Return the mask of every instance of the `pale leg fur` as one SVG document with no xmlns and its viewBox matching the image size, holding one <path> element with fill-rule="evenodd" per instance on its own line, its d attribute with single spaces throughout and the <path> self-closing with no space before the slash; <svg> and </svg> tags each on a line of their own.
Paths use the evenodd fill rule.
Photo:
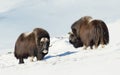
<svg viewBox="0 0 120 75">
<path fill-rule="evenodd" d="M 34 57 L 32 57 L 34 56 L 30 57 L 30 62 L 33 62 Z"/>
</svg>

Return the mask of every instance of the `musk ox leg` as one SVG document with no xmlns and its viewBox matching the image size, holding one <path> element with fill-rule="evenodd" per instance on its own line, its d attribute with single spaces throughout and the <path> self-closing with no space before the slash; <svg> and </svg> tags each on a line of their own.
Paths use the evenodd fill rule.
<svg viewBox="0 0 120 75">
<path fill-rule="evenodd" d="M 101 46 L 103 49 L 105 47 L 104 43 L 102 43 Z"/>
<path fill-rule="evenodd" d="M 105 47 L 103 39 L 102 38 L 101 43 L 102 48 L 104 48 Z"/>
<path fill-rule="evenodd" d="M 37 60 L 42 60 L 43 59 L 45 55 L 43 54 L 38 54 L 37 56 Z"/>
<path fill-rule="evenodd" d="M 87 50 L 88 46 L 90 46 L 90 42 L 88 42 L 86 41 L 84 45 L 84 50 Z"/>
<path fill-rule="evenodd" d="M 93 46 L 90 46 L 91 49 L 93 49 Z"/>
<path fill-rule="evenodd" d="M 96 43 L 95 45 L 95 49 L 97 49 L 98 48 L 98 44 Z"/>
<path fill-rule="evenodd" d="M 94 44 L 92 40 L 90 43 L 90 48 L 93 49 L 93 46 Z"/>
<path fill-rule="evenodd" d="M 19 64 L 23 64 L 24 62 L 23 58 L 20 58 L 19 60 Z"/>
<path fill-rule="evenodd" d="M 97 49 L 99 44 L 99 40 L 96 40 L 95 43 L 95 49 Z"/>
</svg>

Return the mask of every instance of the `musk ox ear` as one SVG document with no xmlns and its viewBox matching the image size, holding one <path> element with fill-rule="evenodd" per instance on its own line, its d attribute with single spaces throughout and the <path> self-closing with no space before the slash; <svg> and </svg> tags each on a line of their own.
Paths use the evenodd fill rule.
<svg viewBox="0 0 120 75">
<path fill-rule="evenodd" d="M 68 32 L 69 35 L 74 34 L 72 32 Z"/>
<path fill-rule="evenodd" d="M 52 45 L 48 46 L 50 47 L 54 46 Z"/>
</svg>

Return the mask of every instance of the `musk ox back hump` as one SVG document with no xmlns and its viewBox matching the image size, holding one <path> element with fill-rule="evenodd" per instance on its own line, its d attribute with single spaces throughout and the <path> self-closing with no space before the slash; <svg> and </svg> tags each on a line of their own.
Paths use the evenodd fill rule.
<svg viewBox="0 0 120 75">
<path fill-rule="evenodd" d="M 50 38 L 49 33 L 45 30 L 41 28 L 36 28 L 32 31 L 36 34 L 34 35 L 37 35 L 38 38 L 47 37 L 49 40 Z"/>
<path fill-rule="evenodd" d="M 79 31 L 80 33 L 81 26 L 83 26 L 87 25 L 92 18 L 91 16 L 85 16 L 81 18 L 72 24 L 71 28 L 74 35 L 77 36 L 78 39 L 80 35 Z"/>
</svg>

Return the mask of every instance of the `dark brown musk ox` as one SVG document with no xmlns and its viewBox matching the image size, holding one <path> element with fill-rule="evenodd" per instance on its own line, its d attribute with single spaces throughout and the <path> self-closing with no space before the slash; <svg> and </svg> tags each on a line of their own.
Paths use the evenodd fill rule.
<svg viewBox="0 0 120 75">
<path fill-rule="evenodd" d="M 32 57 L 31 61 L 33 61 L 33 57 L 36 57 L 38 61 L 39 60 L 42 60 L 47 53 L 48 55 L 49 46 L 50 42 L 50 38 L 49 33 L 45 30 L 41 28 L 36 28 L 30 33 L 22 33 L 18 38 L 15 44 L 15 49 L 14 54 L 17 59 L 19 59 L 19 63 L 21 64 L 24 63 L 24 59 L 30 57 Z"/>
<path fill-rule="evenodd" d="M 102 20 L 92 19 L 92 17 L 90 16 L 85 16 L 81 18 L 77 21 L 71 26 L 72 32 L 69 37 L 69 41 L 75 48 L 80 47 L 82 47 L 84 45 L 85 46 L 85 50 L 88 46 L 90 46 L 92 50 L 94 44 L 96 48 L 101 44 L 104 45 L 109 43 L 109 34 L 108 29 L 106 25 Z M 83 45 L 81 44 L 83 43 Z"/>
</svg>

